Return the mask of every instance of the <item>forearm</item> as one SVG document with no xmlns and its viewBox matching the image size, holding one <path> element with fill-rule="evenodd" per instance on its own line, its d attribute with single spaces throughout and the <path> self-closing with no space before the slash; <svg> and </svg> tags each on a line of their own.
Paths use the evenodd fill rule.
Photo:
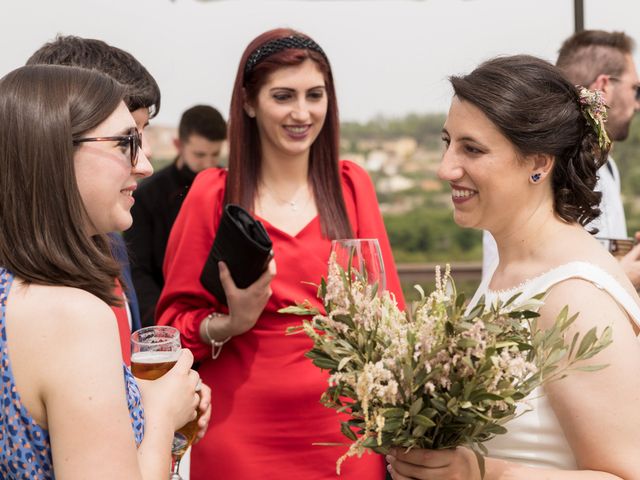
<svg viewBox="0 0 640 480">
<path fill-rule="evenodd" d="M 151 416 L 145 419 L 145 429 L 144 438 L 137 451 L 140 469 L 144 480 L 167 480 L 171 467 L 171 448 L 174 431 L 170 422 L 165 419 Z"/>
<path fill-rule="evenodd" d="M 528 467 L 520 464 L 498 459 L 490 458 L 486 458 L 486 473 L 483 480 L 622 480 L 622 477 L 609 473 L 590 470 L 584 470 L 580 471 L 572 470 L 560 470 L 544 468 Z M 624 477 L 624 480 L 636 480 L 640 477 L 636 476 L 634 477 Z"/>
<path fill-rule="evenodd" d="M 222 342 L 237 334 L 233 331 L 233 326 L 230 315 L 216 313 L 214 312 L 203 319 L 200 324 L 199 332 L 201 341 L 206 345 L 210 345 L 212 340 L 218 342 Z"/>
</svg>

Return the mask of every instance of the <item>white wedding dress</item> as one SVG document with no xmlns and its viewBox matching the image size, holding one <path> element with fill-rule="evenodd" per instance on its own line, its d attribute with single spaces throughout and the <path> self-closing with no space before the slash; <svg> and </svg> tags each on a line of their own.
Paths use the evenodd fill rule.
<svg viewBox="0 0 640 480">
<path fill-rule="evenodd" d="M 527 399 L 530 410 L 525 407 L 519 411 L 524 413 L 506 424 L 509 433 L 497 436 L 485 444 L 489 451 L 489 456 L 519 463 L 529 466 L 554 468 L 564 470 L 577 469 L 575 458 L 557 418 L 545 394 L 543 389 L 536 389 Z M 524 301 L 532 296 L 545 291 L 557 283 L 570 278 L 577 278 L 589 281 L 597 287 L 606 291 L 627 313 L 636 324 L 640 325 L 640 308 L 626 290 L 609 274 L 595 265 L 584 262 L 571 262 L 551 270 L 541 275 L 528 280 L 517 287 L 507 290 L 493 291 L 488 289 L 492 274 L 486 276 L 469 304 L 470 308 L 476 304 L 482 295 L 486 296 L 487 305 L 499 298 L 505 301 L 521 290 L 522 294 L 518 300 Z"/>
</svg>

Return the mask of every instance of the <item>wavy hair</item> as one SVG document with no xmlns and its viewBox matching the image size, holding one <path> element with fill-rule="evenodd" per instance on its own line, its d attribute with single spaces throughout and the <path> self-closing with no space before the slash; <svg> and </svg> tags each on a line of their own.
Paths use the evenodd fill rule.
<svg viewBox="0 0 640 480">
<path fill-rule="evenodd" d="M 449 77 L 457 97 L 471 103 L 481 110 L 511 142 L 522 157 L 532 154 L 548 154 L 556 158 L 552 173 L 552 185 L 555 212 L 559 217 L 568 222 L 586 225 L 600 214 L 601 193 L 593 191 L 598 178 L 597 171 L 607 160 L 607 152 L 600 149 L 597 134 L 585 119 L 579 101 L 578 89 L 566 79 L 558 68 L 541 59 L 526 55 L 517 55 L 495 58 L 483 63 L 468 75 Z"/>
</svg>

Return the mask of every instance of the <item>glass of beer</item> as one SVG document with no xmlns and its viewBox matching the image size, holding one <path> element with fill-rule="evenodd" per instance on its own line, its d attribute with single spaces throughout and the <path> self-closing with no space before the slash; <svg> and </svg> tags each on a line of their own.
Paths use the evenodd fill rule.
<svg viewBox="0 0 640 480">
<path fill-rule="evenodd" d="M 146 380 L 154 380 L 162 376 L 174 366 L 178 359 L 181 349 L 180 334 L 176 328 L 168 326 L 152 326 L 139 329 L 131 335 L 131 346 L 132 350 L 131 361 L 131 371 L 135 377 Z M 178 430 L 174 435 L 172 447 L 173 466 L 170 480 L 182 480 L 178 472 L 180 461 L 182 457 L 195 438 L 198 430 L 197 422 L 200 415 L 198 410 L 198 418 L 189 422 Z"/>
</svg>

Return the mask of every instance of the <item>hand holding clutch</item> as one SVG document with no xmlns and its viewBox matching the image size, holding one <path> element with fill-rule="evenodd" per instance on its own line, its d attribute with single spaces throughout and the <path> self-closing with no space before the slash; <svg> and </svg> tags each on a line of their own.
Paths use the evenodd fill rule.
<svg viewBox="0 0 640 480">
<path fill-rule="evenodd" d="M 220 280 L 218 262 L 223 261 L 228 267 L 235 284 L 239 288 L 246 288 L 256 281 L 267 268 L 269 262 L 273 256 L 272 243 L 263 225 L 252 217 L 247 211 L 238 205 L 228 204 L 224 208 L 223 214 L 211 249 L 200 278 L 201 284 L 222 303 L 227 305 L 226 296 Z"/>
</svg>

